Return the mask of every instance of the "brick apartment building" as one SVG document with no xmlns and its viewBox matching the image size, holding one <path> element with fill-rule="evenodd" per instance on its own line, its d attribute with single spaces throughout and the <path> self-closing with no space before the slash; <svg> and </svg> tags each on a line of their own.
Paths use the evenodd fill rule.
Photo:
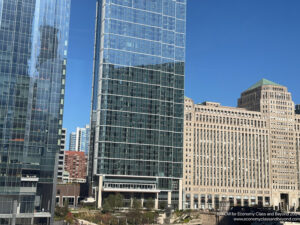
<svg viewBox="0 0 300 225">
<path fill-rule="evenodd" d="M 65 172 L 66 170 L 69 174 L 68 182 L 86 183 L 87 169 L 87 158 L 84 153 L 85 152 L 66 151 L 65 154 Z"/>
</svg>

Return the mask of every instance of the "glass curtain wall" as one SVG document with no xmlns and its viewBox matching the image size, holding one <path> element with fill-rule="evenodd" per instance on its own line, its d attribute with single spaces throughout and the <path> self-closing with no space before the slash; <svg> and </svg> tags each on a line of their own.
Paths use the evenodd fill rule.
<svg viewBox="0 0 300 225">
<path fill-rule="evenodd" d="M 59 141 L 61 132 L 65 81 L 68 32 L 69 22 L 70 0 L 0 0 L 0 214 L 12 214 L 15 209 L 17 213 L 30 213 L 42 211 L 51 213 L 52 197 L 54 177 L 55 162 L 59 148 Z M 0 219 L 0 224 L 14 224 L 10 219 Z M 21 224 L 27 224 L 25 218 Z"/>
<path fill-rule="evenodd" d="M 174 186 L 178 188 L 178 181 L 182 176 L 183 118 L 184 88 L 185 42 L 186 0 L 98 0 L 97 10 L 94 73 L 91 124 L 91 138 L 90 159 L 95 159 L 90 161 L 90 172 L 99 175 L 139 176 L 150 177 L 159 177 L 157 185 L 158 189 L 172 190 Z"/>
</svg>

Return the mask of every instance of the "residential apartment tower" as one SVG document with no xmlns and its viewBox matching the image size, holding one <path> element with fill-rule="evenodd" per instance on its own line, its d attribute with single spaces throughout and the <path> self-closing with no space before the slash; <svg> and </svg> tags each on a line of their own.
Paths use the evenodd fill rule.
<svg viewBox="0 0 300 225">
<path fill-rule="evenodd" d="M 83 128 L 77 127 L 76 130 L 76 132 L 72 132 L 70 135 L 70 144 L 69 142 L 70 149 L 68 150 L 72 151 L 76 151 L 83 152 L 87 155 L 88 153 L 90 137 L 90 129 L 89 125 L 87 125 Z"/>
</svg>

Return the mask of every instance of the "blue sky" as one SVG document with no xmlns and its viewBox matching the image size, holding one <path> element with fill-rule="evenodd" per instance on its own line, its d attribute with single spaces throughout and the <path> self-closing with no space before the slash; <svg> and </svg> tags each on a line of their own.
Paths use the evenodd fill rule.
<svg viewBox="0 0 300 225">
<path fill-rule="evenodd" d="M 197 102 L 210 101 L 216 101 L 228 106 L 235 106 L 240 93 L 262 78 L 268 79 L 280 84 L 287 86 L 292 95 L 295 102 L 300 104 L 300 94 L 299 90 L 300 80 L 300 0 L 188 0 L 187 11 L 186 73 L 185 80 L 185 95 L 192 98 Z M 91 99 L 95 11 L 96 0 L 72 0 L 70 30 L 65 104 L 64 122 L 63 126 L 67 128 L 69 133 L 78 126 L 82 127 L 89 122 Z"/>
</svg>

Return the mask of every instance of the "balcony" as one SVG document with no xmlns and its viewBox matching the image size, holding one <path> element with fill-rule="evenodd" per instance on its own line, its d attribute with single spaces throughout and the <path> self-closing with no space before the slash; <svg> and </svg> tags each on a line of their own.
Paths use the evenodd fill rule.
<svg viewBox="0 0 300 225">
<path fill-rule="evenodd" d="M 39 180 L 39 178 L 35 176 L 28 176 L 24 177 L 21 177 L 21 181 L 36 182 L 40 181 Z"/>
<path fill-rule="evenodd" d="M 156 184 L 142 184 L 124 183 L 104 183 L 103 187 L 103 191 L 110 192 L 110 191 L 115 192 L 132 192 L 149 193 L 158 193 L 161 191 L 156 189 Z"/>
<path fill-rule="evenodd" d="M 36 212 L 32 213 L 18 213 L 16 214 L 16 218 L 30 218 L 34 217 L 35 218 L 50 218 L 51 216 L 50 212 Z M 11 214 L 0 214 L 0 218 L 6 218 L 8 219 L 13 217 L 13 216 L 12 212 Z"/>
<path fill-rule="evenodd" d="M 35 187 L 20 187 L 20 192 L 23 193 L 35 193 L 37 188 Z"/>
</svg>

